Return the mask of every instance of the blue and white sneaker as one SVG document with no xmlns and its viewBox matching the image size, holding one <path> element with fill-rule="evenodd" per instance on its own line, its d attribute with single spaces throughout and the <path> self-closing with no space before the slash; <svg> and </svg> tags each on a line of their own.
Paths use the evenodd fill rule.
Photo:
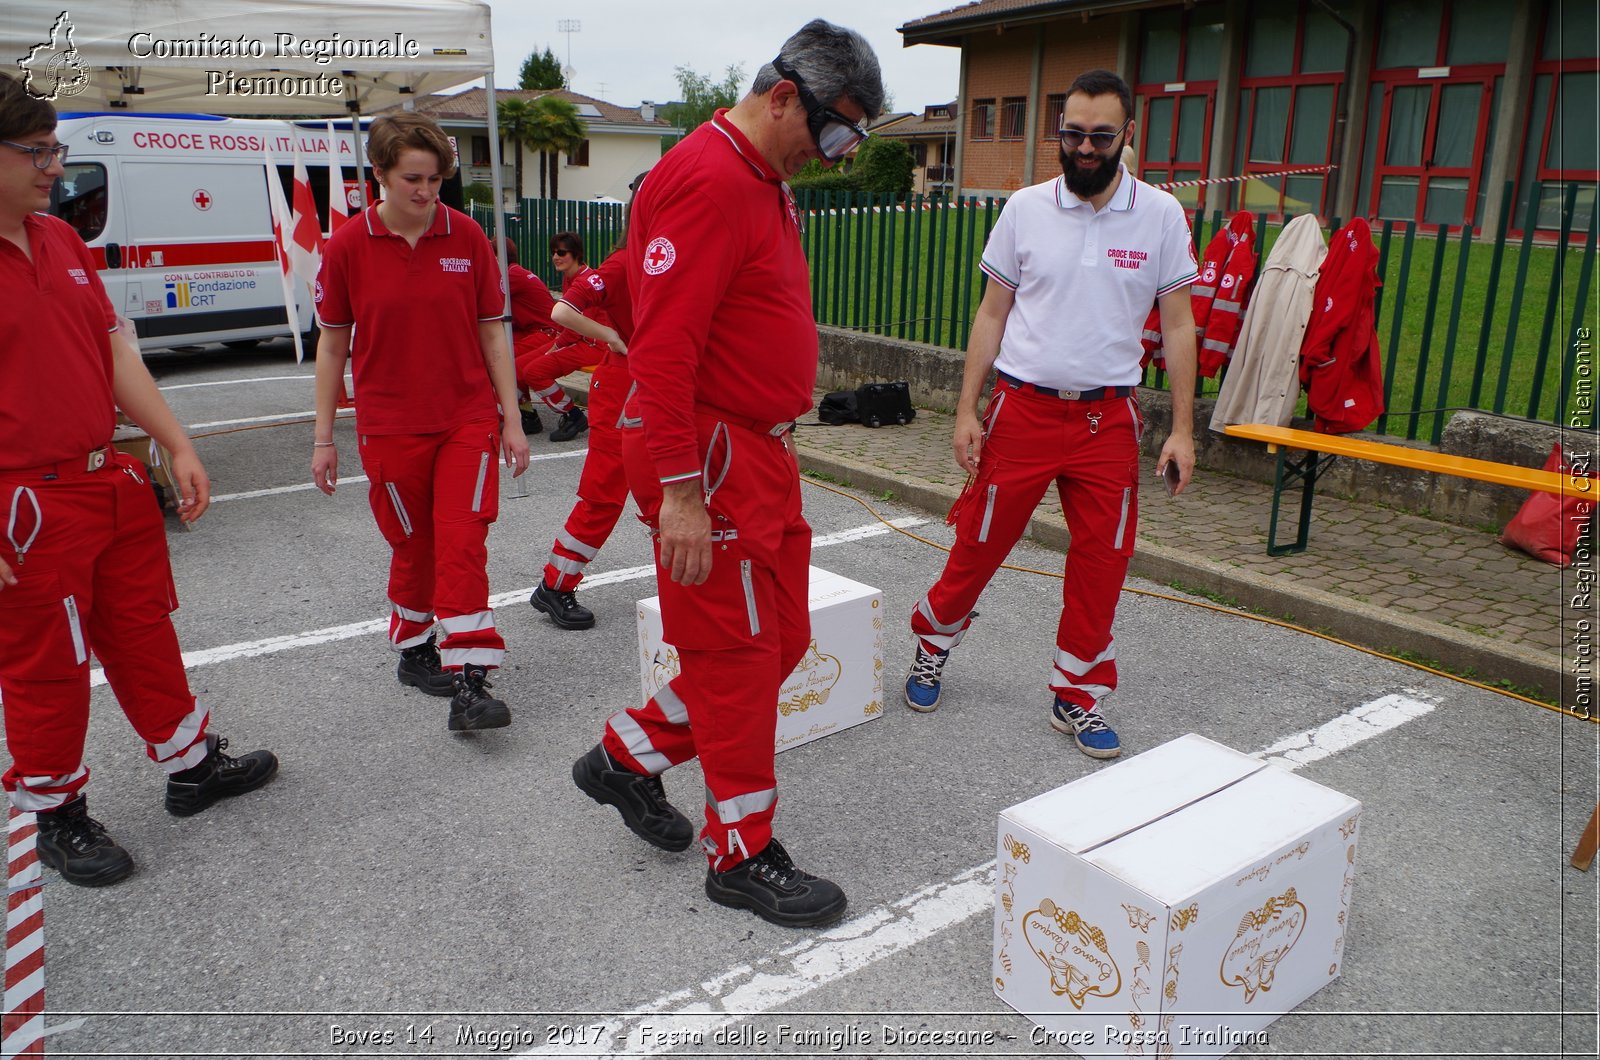
<svg viewBox="0 0 1600 1060">
<path fill-rule="evenodd" d="M 1051 724 L 1057 731 L 1073 736 L 1080 751 L 1093 758 L 1102 759 L 1117 758 L 1121 753 L 1120 742 L 1116 734 L 1105 722 L 1096 710 L 1088 710 L 1077 704 L 1057 697 L 1054 702 Z"/>
<path fill-rule="evenodd" d="M 926 713 L 934 711 L 938 705 L 941 693 L 941 683 L 940 679 L 942 668 L 949 655 L 948 650 L 930 653 L 917 641 L 915 659 L 910 668 L 905 685 L 905 697 L 908 707 L 914 711 Z"/>
</svg>

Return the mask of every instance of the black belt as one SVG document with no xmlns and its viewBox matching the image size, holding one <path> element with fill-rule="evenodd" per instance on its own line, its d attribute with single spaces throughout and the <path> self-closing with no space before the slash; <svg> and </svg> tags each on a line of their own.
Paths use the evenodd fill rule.
<svg viewBox="0 0 1600 1060">
<path fill-rule="evenodd" d="M 1077 401 L 1084 401 L 1108 399 L 1132 396 L 1137 388 L 1133 386 L 1109 386 L 1083 390 L 1060 390 L 1041 386 L 1016 379 L 1003 372 L 996 371 L 999 380 L 1012 390 L 1033 393 L 1062 400 Z"/>
</svg>

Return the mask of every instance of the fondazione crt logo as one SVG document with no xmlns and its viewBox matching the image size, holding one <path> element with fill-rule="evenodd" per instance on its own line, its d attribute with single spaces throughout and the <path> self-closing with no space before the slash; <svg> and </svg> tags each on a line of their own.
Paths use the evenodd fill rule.
<svg viewBox="0 0 1600 1060">
<path fill-rule="evenodd" d="M 73 42 L 74 28 L 67 11 L 62 11 L 49 30 L 48 38 L 30 48 L 28 54 L 19 58 L 17 65 L 22 70 L 24 90 L 35 99 L 49 100 L 78 95 L 90 85 L 90 69 L 78 53 Z"/>
</svg>

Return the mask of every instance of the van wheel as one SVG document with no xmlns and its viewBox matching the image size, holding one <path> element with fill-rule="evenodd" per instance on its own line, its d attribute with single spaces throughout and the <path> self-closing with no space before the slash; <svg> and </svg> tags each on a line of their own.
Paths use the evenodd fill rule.
<svg viewBox="0 0 1600 1060">
<path fill-rule="evenodd" d="M 222 345 L 227 348 L 240 351 L 253 349 L 260 345 L 261 339 L 242 339 L 222 342 Z"/>
</svg>

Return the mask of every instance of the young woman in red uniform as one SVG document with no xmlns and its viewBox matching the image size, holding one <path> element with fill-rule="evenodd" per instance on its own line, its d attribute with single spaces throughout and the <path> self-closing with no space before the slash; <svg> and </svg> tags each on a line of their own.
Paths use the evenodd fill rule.
<svg viewBox="0 0 1600 1060">
<path fill-rule="evenodd" d="M 115 316 L 87 247 L 67 223 L 44 214 L 67 153 L 55 135 L 56 111 L 0 73 L 0 284 L 8 293 L 0 310 L 0 527 L 0 693 L 10 765 L 2 780 L 14 808 L 37 813 L 39 859 L 73 883 L 92 887 L 115 883 L 133 872 L 133 860 L 87 812 L 83 789 L 90 773 L 82 761 L 90 704 L 89 653 L 98 657 L 118 702 L 154 760 L 167 771 L 166 810 L 179 817 L 198 813 L 219 799 L 259 788 L 277 774 L 278 760 L 267 750 L 230 758 L 226 740 L 207 732 L 209 716 L 189 690 L 170 614 L 177 604 L 161 513 L 140 462 L 109 447 L 118 407 L 172 453 L 171 471 L 181 494 L 180 519 L 194 522 L 209 506 L 209 481 L 197 454 L 150 378 L 128 323 Z"/>
<path fill-rule="evenodd" d="M 389 642 L 401 653 L 398 680 L 433 695 L 450 696 L 449 730 L 500 728 L 510 723 L 508 705 L 488 693 L 487 672 L 501 664 L 505 649 L 488 604 L 487 533 L 498 512 L 498 459 L 522 473 L 528 465 L 528 445 L 518 416 L 512 365 L 503 323 L 505 303 L 497 262 L 485 233 L 472 219 L 438 201 L 440 185 L 456 164 L 450 143 L 433 120 L 409 112 L 379 119 L 370 129 L 368 153 L 385 198 L 338 232 L 326 245 L 316 295 L 321 336 L 318 343 L 315 436 L 311 469 L 316 486 L 330 496 L 336 488 L 338 457 L 333 434 L 335 408 L 346 359 L 352 359 L 361 460 L 370 482 L 369 501 L 380 530 L 392 549 L 388 589 L 392 610 Z M 432 629 L 436 618 L 445 635 L 436 651 Z"/>
</svg>

